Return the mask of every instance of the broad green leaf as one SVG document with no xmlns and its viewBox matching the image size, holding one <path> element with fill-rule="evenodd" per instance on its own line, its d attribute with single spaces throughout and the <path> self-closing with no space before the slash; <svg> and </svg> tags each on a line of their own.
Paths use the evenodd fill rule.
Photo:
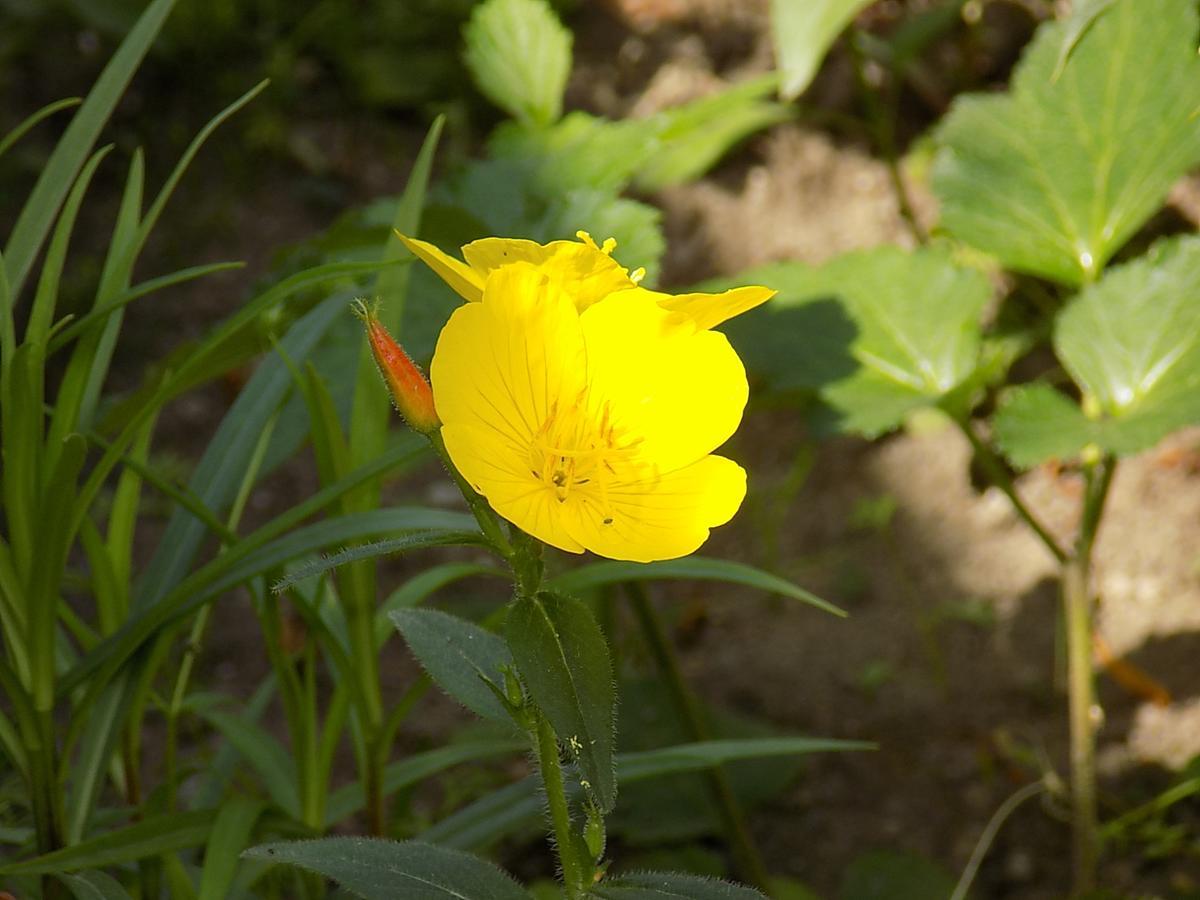
<svg viewBox="0 0 1200 900">
<path fill-rule="evenodd" d="M 873 749 L 873 745 L 862 742 L 800 737 L 710 741 L 686 744 L 649 751 L 621 754 L 617 758 L 618 782 L 627 784 L 662 776 L 706 769 L 740 760 L 823 752 L 859 751 Z M 495 791 L 442 820 L 421 835 L 421 839 L 463 849 L 476 849 L 488 846 L 505 835 L 538 821 L 542 808 L 537 780 L 531 777 Z M 568 791 L 578 790 L 577 782 L 568 783 Z"/>
<path fill-rule="evenodd" d="M 891 851 L 873 851 L 857 857 L 849 866 L 843 878 L 838 900 L 948 900 L 955 888 L 955 881 L 939 867 L 919 856 Z"/>
<path fill-rule="evenodd" d="M 610 900 L 765 900 L 764 895 L 755 889 L 701 876 L 672 872 L 632 872 L 602 881 L 589 891 L 587 895 Z"/>
<path fill-rule="evenodd" d="M 97 137 L 174 5 L 175 0 L 153 0 L 126 36 L 70 123 L 44 167 L 10 234 L 3 255 L 13 302 L 18 299 L 29 271 L 63 201 L 75 180 L 75 176 L 90 154 Z"/>
<path fill-rule="evenodd" d="M 512 666 L 512 657 L 503 639 L 466 620 L 433 609 L 403 609 L 391 613 L 391 619 L 424 669 L 436 683 L 452 697 L 481 717 L 511 724 L 511 719 L 505 707 L 488 686 L 485 678 L 502 690 L 504 685 L 504 668 Z"/>
<path fill-rule="evenodd" d="M 605 637 L 587 606 L 572 598 L 545 593 L 537 597 L 519 596 L 509 608 L 504 635 L 530 695 L 578 763 L 602 811 L 611 811 L 616 801 L 615 756 L 615 693 L 612 668 Z"/>
<path fill-rule="evenodd" d="M 491 863 L 462 852 L 415 841 L 398 842 L 348 837 L 334 837 L 315 840 L 268 844 L 253 848 L 244 854 L 248 858 L 270 863 L 293 865 L 332 879 L 352 894 L 365 900 L 394 900 L 400 896 L 410 900 L 530 900 L 530 895 L 505 873 Z"/>
<path fill-rule="evenodd" d="M 771 28 L 778 66 L 782 74 L 781 93 L 784 98 L 793 99 L 803 93 L 813 79 L 825 54 L 841 32 L 870 0 L 771 0 Z"/>
<path fill-rule="evenodd" d="M 1100 430 L 1098 423 L 1087 418 L 1078 404 L 1048 384 L 1037 383 L 1013 388 L 1003 394 L 993 421 L 994 438 L 1011 464 L 1020 468 L 1029 468 L 1049 459 L 1069 460 L 1077 456 L 1084 447 L 1098 439 Z"/>
<path fill-rule="evenodd" d="M 835 615 L 846 616 L 845 611 L 819 598 L 789 581 L 749 565 L 725 560 L 692 556 L 679 559 L 645 563 L 606 561 L 587 564 L 554 577 L 549 583 L 554 590 L 566 593 L 573 593 L 606 585 L 634 581 L 673 579 L 685 579 L 721 582 L 749 587 L 808 603 Z"/>
<path fill-rule="evenodd" d="M 455 765 L 487 759 L 497 756 L 509 755 L 528 750 L 528 741 L 523 738 L 506 737 L 502 738 L 456 742 L 422 753 L 414 754 L 387 766 L 383 775 L 384 792 L 386 797 Z M 356 782 L 333 792 L 329 797 L 326 813 L 326 826 L 331 827 L 362 809 L 366 803 L 361 783 Z"/>
<path fill-rule="evenodd" d="M 558 20 L 553 10 L 545 0 L 488 0 L 476 8 L 464 31 L 466 40 L 465 61 L 481 92 L 524 125 L 548 125 L 560 117 L 564 90 L 571 66 L 572 35 Z"/>
<path fill-rule="evenodd" d="M 1195 37 L 1200 24 L 1193 0 L 1117 0 L 1097 19 L 1093 4 L 1080 4 L 1072 20 L 1042 25 L 1015 72 L 1009 95 L 961 97 L 938 130 L 941 148 L 934 166 L 934 187 L 941 200 L 944 227 L 955 236 L 997 257 L 1006 267 L 1074 285 L 1093 280 L 1117 250 L 1160 207 L 1171 185 L 1200 159 L 1200 68 Z M 1053 78 L 1060 53 L 1074 32 L 1081 32 L 1058 78 Z"/>
<path fill-rule="evenodd" d="M 1065 26 L 1052 80 L 1057 80 L 1082 36 L 1101 14 L 1111 7 L 1115 0 L 1078 0 Z"/>
<path fill-rule="evenodd" d="M 1102 281 L 1080 293 L 1058 314 L 1053 344 L 1060 360 L 1085 394 L 1085 408 L 1094 403 L 1098 411 L 1095 442 L 1103 449 L 1123 456 L 1148 448 L 1176 428 L 1200 421 L 1200 256 L 1200 238 L 1188 237 L 1157 244 L 1147 255 L 1109 272 Z"/>
<path fill-rule="evenodd" d="M 234 796 L 222 806 L 217 815 L 205 852 L 198 893 L 198 900 L 225 900 L 229 896 L 239 863 L 239 857 L 250 842 L 256 824 L 263 809 L 263 804 L 251 798 L 240 796 Z"/>
<path fill-rule="evenodd" d="M 991 296 L 991 285 L 980 272 L 957 266 L 945 252 L 929 248 L 910 253 L 894 247 L 882 247 L 841 256 L 817 268 L 789 262 L 743 273 L 743 283 L 756 282 L 780 290 L 761 316 L 746 323 L 752 333 L 730 328 L 735 345 L 748 347 L 760 338 L 767 346 L 757 351 L 777 386 L 814 389 L 832 411 L 837 429 L 874 437 L 898 426 L 906 415 L 917 408 L 949 402 L 979 378 L 982 310 Z"/>
<path fill-rule="evenodd" d="M 55 874 L 82 869 L 98 868 L 125 863 L 201 845 L 208 838 L 215 816 L 211 810 L 177 812 L 150 816 L 132 825 L 112 829 L 75 845 L 30 859 L 0 866 L 0 874 L 17 875 Z"/>
<path fill-rule="evenodd" d="M 130 900 L 130 896 L 118 882 L 110 876 L 100 871 L 88 871 L 75 874 L 57 874 L 57 879 L 67 886 L 75 900 Z"/>
</svg>

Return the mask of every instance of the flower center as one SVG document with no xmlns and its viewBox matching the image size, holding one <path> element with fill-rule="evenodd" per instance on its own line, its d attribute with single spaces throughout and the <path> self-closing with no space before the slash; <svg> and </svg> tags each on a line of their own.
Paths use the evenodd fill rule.
<svg viewBox="0 0 1200 900">
<path fill-rule="evenodd" d="M 545 421 L 534 437 L 530 450 L 530 466 L 532 475 L 553 492 L 560 503 L 565 503 L 573 490 L 586 490 L 589 496 L 595 498 L 605 512 L 606 523 L 612 520 L 608 512 L 607 489 L 618 474 L 615 465 L 630 457 L 641 440 L 624 438 L 611 420 L 607 403 L 598 411 L 589 407 L 586 390 L 566 406 L 554 401 Z"/>
</svg>

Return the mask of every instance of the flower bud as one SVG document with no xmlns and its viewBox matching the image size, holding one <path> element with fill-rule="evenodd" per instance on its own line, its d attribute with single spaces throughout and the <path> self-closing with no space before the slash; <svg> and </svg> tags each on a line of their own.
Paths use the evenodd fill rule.
<svg viewBox="0 0 1200 900">
<path fill-rule="evenodd" d="M 374 310 L 361 300 L 355 300 L 354 313 L 364 322 L 373 356 L 386 383 L 395 406 L 407 424 L 416 431 L 426 434 L 436 431 L 441 424 L 436 411 L 431 387 L 425 376 L 379 320 Z"/>
</svg>

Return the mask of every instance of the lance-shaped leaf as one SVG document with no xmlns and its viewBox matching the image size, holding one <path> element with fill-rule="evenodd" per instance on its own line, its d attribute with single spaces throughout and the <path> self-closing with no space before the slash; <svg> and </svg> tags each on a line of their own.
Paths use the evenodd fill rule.
<svg viewBox="0 0 1200 900">
<path fill-rule="evenodd" d="M 764 895 L 751 888 L 701 876 L 672 872 L 633 872 L 600 882 L 589 894 L 607 900 L 763 900 Z"/>
<path fill-rule="evenodd" d="M 1200 159 L 1200 60 L 1196 56 L 1197 12 L 1193 0 L 1118 0 L 1097 16 L 1094 4 L 1078 4 L 1074 19 L 1042 26 L 1015 73 L 1009 95 L 961 97 L 940 129 L 941 150 L 934 167 L 934 186 L 942 204 L 943 225 L 955 236 L 999 258 L 1007 267 L 1078 285 L 1094 278 L 1123 243 L 1160 207 L 1172 183 Z M 1065 45 L 1073 48 L 1059 70 Z"/>
<path fill-rule="evenodd" d="M 245 852 L 244 857 L 266 862 L 293 865 L 319 874 L 338 882 L 346 891 L 365 900 L 391 900 L 402 897 L 410 900 L 531 900 L 531 895 L 493 864 L 466 853 L 415 841 L 395 842 L 373 839 L 336 837 L 314 840 L 262 845 Z"/>
<path fill-rule="evenodd" d="M 826 52 L 840 33 L 870 0 L 771 0 L 772 35 L 779 67 L 782 73 L 781 94 L 791 100 L 802 93 L 812 80 Z"/>
<path fill-rule="evenodd" d="M 502 688 L 504 683 L 503 668 L 512 666 L 512 657 L 503 639 L 473 623 L 437 610 L 425 609 L 402 609 L 392 613 L 391 618 L 422 666 L 433 680 L 454 698 L 481 717 L 511 724 L 511 719 L 504 706 L 488 685 L 487 680 Z"/>
<path fill-rule="evenodd" d="M 606 812 L 614 808 L 616 794 L 614 753 L 615 737 L 615 689 L 607 644 L 598 625 L 587 606 L 572 598 L 544 592 L 537 597 L 520 596 L 508 612 L 505 634 L 515 662 L 532 698 L 577 762 L 600 808 Z"/>
<path fill-rule="evenodd" d="M 790 388 L 816 389 L 835 416 L 837 429 L 874 437 L 899 425 L 907 413 L 919 407 L 940 404 L 968 387 L 980 377 L 981 313 L 992 292 L 984 275 L 957 265 L 943 252 L 930 249 L 910 253 L 894 247 L 882 247 L 843 256 L 817 268 L 794 263 L 768 266 L 745 276 L 780 291 L 768 305 L 751 335 L 736 327 L 729 329 L 736 345 L 755 343 L 756 334 L 768 343 L 751 361 L 761 360 L 774 384 Z"/>
</svg>

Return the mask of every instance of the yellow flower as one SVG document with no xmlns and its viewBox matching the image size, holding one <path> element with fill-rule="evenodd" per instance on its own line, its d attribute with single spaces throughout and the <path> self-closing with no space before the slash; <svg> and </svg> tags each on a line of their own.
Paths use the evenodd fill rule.
<svg viewBox="0 0 1200 900">
<path fill-rule="evenodd" d="M 680 557 L 698 549 L 713 528 L 731 519 L 745 496 L 745 472 L 737 463 L 711 453 L 737 429 L 748 395 L 743 365 L 724 336 L 708 328 L 771 297 L 771 290 L 752 286 L 720 294 L 668 295 L 646 290 L 610 257 L 612 242 L 601 248 L 582 232 L 579 240 L 539 245 L 529 241 L 488 239 L 464 246 L 465 264 L 422 242 L 404 238 L 406 245 L 469 302 L 455 311 L 441 333 L 431 367 L 431 379 L 446 448 L 456 468 L 499 514 L 544 542 L 573 553 L 588 550 L 609 558 L 642 561 Z"/>
</svg>

